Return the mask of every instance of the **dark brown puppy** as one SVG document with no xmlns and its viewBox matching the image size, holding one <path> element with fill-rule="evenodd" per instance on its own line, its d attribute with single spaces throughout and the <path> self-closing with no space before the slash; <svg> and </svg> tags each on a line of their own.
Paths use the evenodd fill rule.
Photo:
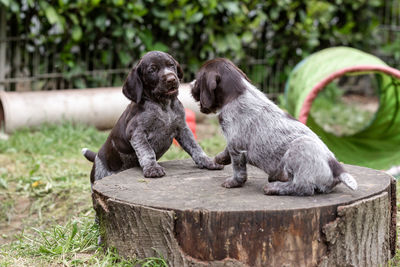
<svg viewBox="0 0 400 267">
<path fill-rule="evenodd" d="M 106 141 L 97 154 L 87 149 L 83 149 L 83 153 L 86 158 L 94 163 L 91 174 L 91 183 L 106 176 L 134 167 L 141 166 L 145 177 L 160 177 L 165 175 L 164 168 L 157 163 L 158 159 L 167 151 L 175 137 L 181 146 L 193 159 L 199 168 L 216 169 L 222 169 L 223 166 L 215 163 L 207 156 L 196 142 L 192 133 L 186 124 L 184 107 L 177 97 L 180 80 L 184 76 L 181 67 L 171 55 L 161 52 L 153 51 L 146 54 L 132 70 L 126 80 L 122 90 L 124 95 L 133 102 L 125 110 L 112 130 Z"/>
</svg>

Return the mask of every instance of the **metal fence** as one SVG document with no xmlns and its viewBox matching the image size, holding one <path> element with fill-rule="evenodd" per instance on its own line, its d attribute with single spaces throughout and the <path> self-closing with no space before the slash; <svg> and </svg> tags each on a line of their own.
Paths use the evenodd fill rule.
<svg viewBox="0 0 400 267">
<path fill-rule="evenodd" d="M 4 9 L 0 9 L 0 90 L 13 91 L 50 90 L 85 87 L 78 83 L 84 79 L 90 79 L 96 87 L 105 86 L 120 85 L 130 69 L 124 68 L 115 68 L 112 63 L 112 59 L 108 64 L 100 64 L 95 59 L 101 58 L 101 51 L 90 49 L 77 49 L 75 56 L 76 61 L 82 64 L 77 71 L 71 72 L 66 64 L 60 64 L 62 55 L 62 48 L 63 44 L 48 44 L 45 42 L 41 42 L 40 38 L 28 36 L 13 36 L 12 22 L 6 22 L 6 15 Z M 104 45 L 102 50 L 111 48 Z M 9 23 L 12 25 L 5 25 Z"/>
<path fill-rule="evenodd" d="M 81 82 L 90 80 L 90 87 L 120 86 L 129 71 L 127 68 L 118 68 L 112 58 L 106 63 L 102 63 L 98 60 L 101 56 L 101 51 L 94 49 L 78 49 L 75 56 L 81 64 L 80 70 L 72 72 L 68 71 L 68 66 L 64 64 L 56 64 L 61 61 L 57 57 L 61 57 L 62 44 L 58 45 L 37 45 L 38 40 L 28 36 L 13 36 L 11 26 L 7 24 L 5 10 L 0 8 L 0 90 L 13 91 L 44 90 L 50 90 L 86 87 L 86 83 Z M 378 31 L 378 37 L 384 45 L 393 43 L 393 46 L 378 47 L 370 52 L 380 57 L 391 66 L 400 68 L 400 51 L 397 51 L 400 46 L 400 0 L 387 0 L 380 15 L 381 21 Z M 288 72 L 288 65 L 292 66 L 297 62 L 278 62 L 272 66 L 268 65 L 267 57 L 264 53 L 251 55 L 251 59 L 247 61 L 245 66 L 241 65 L 247 73 L 251 73 L 250 77 L 261 89 L 270 94 L 277 94 L 283 91 L 284 85 L 284 74 Z M 100 50 L 114 49 L 111 43 L 105 43 Z"/>
<path fill-rule="evenodd" d="M 372 52 L 376 55 L 382 59 L 391 66 L 396 68 L 400 68 L 400 0 L 387 0 L 381 12 L 380 17 L 380 24 L 378 28 L 378 34 L 377 38 L 380 38 L 382 44 L 387 44 L 383 47 L 378 47 Z"/>
</svg>

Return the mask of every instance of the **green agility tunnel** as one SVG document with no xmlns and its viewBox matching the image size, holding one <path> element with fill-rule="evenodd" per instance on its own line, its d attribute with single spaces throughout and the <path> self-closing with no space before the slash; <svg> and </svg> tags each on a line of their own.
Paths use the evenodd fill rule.
<svg viewBox="0 0 400 267">
<path fill-rule="evenodd" d="M 294 116 L 311 128 L 327 145 L 335 154 L 339 160 L 345 163 L 363 166 L 378 169 L 387 169 L 400 163 L 400 71 L 390 67 L 377 57 L 349 47 L 335 47 L 322 50 L 313 54 L 302 61 L 294 68 L 290 75 L 285 88 L 286 109 Z M 377 88 L 375 88 L 379 98 L 379 107 L 372 120 L 360 131 L 350 135 L 340 136 L 325 131 L 314 119 L 310 111 L 313 102 L 319 93 L 333 80 L 344 75 L 362 75 L 364 74 L 375 74 Z"/>
</svg>

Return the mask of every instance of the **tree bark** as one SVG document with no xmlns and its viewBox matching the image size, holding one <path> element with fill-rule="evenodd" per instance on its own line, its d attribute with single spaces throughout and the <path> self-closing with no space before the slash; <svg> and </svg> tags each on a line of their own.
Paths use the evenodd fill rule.
<svg viewBox="0 0 400 267">
<path fill-rule="evenodd" d="M 309 197 L 267 196 L 262 194 L 262 187 L 267 181 L 265 173 L 254 167 L 248 167 L 249 180 L 244 187 L 236 189 L 225 189 L 219 185 L 233 173 L 229 165 L 221 171 L 198 170 L 190 160 L 165 162 L 161 163 L 165 168 L 168 175 L 160 179 L 144 179 L 140 169 L 131 169 L 98 181 L 93 188 L 93 196 L 94 206 L 100 219 L 101 234 L 106 245 L 117 249 L 118 253 L 127 258 L 161 256 L 166 259 L 170 266 L 376 266 L 386 264 L 395 248 L 395 194 L 391 176 L 381 172 L 365 168 L 347 165 L 345 167 L 356 179 L 359 184 L 359 189 L 353 192 L 339 184 L 332 193 Z"/>
</svg>

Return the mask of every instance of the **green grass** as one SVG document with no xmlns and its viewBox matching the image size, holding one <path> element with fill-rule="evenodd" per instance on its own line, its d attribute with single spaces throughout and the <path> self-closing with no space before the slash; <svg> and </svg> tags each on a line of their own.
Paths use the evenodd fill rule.
<svg viewBox="0 0 400 267">
<path fill-rule="evenodd" d="M 111 249 L 104 252 L 102 248 L 97 247 L 98 230 L 97 225 L 93 223 L 93 217 L 88 218 L 80 218 L 72 220 L 63 225 L 55 224 L 43 230 L 32 228 L 33 233 L 29 234 L 23 233 L 16 235 L 16 240 L 9 244 L 3 246 L 3 250 L 0 255 L 4 258 L 1 264 L 6 266 L 8 265 L 13 266 L 22 263 L 30 263 L 27 265 L 46 265 L 50 264 L 55 265 L 78 266 L 80 265 L 85 266 L 91 265 L 100 266 L 167 266 L 166 261 L 162 257 L 156 258 L 148 258 L 140 260 L 125 260 L 119 257 L 117 253 Z"/>
<path fill-rule="evenodd" d="M 87 126 L 65 123 L 60 126 L 50 125 L 44 125 L 34 131 L 26 129 L 17 131 L 6 141 L 0 139 L 0 266 L 53 266 L 57 265 L 78 266 L 167 266 L 161 255 L 155 258 L 126 260 L 119 257 L 115 251 L 111 250 L 104 251 L 96 245 L 99 234 L 97 227 L 94 223 L 94 213 L 91 200 L 89 176 L 91 165 L 80 153 L 82 147 L 86 147 L 97 151 L 104 142 L 108 134 Z M 225 142 L 222 136 L 218 135 L 201 141 L 200 144 L 209 155 L 214 155 L 224 149 Z M 182 159 L 190 157 L 183 150 L 175 146 L 171 146 L 170 150 L 160 160 Z M 209 127 L 216 127 L 215 123 Z"/>
</svg>

